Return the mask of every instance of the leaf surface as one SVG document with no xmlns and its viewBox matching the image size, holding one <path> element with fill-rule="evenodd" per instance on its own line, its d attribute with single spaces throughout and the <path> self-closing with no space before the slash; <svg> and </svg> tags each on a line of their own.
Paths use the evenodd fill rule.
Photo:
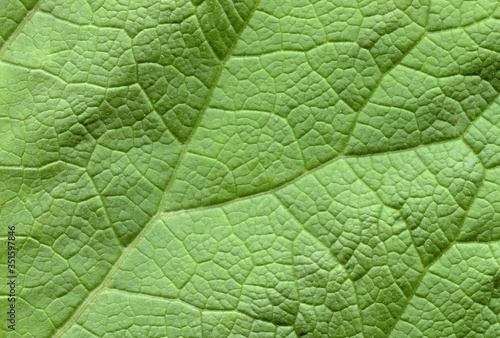
<svg viewBox="0 0 500 338">
<path fill-rule="evenodd" d="M 16 332 L 9 331 L 5 320 L 0 324 L 8 336 L 65 337 L 159 337 L 294 336 L 369 337 L 496 336 L 500 330 L 500 137 L 500 44 L 500 10 L 498 0 L 459 1 L 243 0 L 98 0 L 13 0 L 0 9 L 0 194 L 2 229 L 2 255 L 6 254 L 8 225 L 16 226 L 18 288 Z M 2 309 L 8 306 L 6 283 L 2 283 Z"/>
</svg>

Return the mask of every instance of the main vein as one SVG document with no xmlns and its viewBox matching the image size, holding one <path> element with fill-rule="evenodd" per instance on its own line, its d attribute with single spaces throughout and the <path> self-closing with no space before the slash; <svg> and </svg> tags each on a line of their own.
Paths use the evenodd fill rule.
<svg viewBox="0 0 500 338">
<path fill-rule="evenodd" d="M 176 175 L 181 165 L 186 154 L 189 144 L 209 106 L 213 92 L 218 83 L 225 65 L 230 58 L 233 50 L 237 43 L 241 34 L 247 26 L 249 22 L 259 5 L 260 0 L 257 0 L 251 12 L 244 23 L 243 28 L 239 31 L 225 57 L 221 62 L 221 66 L 213 82 L 199 116 L 183 148 L 176 165 L 172 176 L 165 190 L 157 212 L 130 244 L 124 249 L 118 260 L 114 263 L 109 272 L 103 280 L 86 298 L 62 327 L 57 330 L 53 337 L 60 337 L 74 324 L 92 302 L 102 291 L 106 289 L 109 283 L 119 269 L 121 265 L 126 259 L 130 253 L 146 235 L 155 223 L 163 217 L 165 213 L 163 212 L 169 192 L 176 179 Z"/>
</svg>

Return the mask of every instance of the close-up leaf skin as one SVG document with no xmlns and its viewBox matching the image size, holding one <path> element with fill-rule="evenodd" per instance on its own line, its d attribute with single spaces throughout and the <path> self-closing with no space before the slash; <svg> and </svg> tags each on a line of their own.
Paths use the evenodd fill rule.
<svg viewBox="0 0 500 338">
<path fill-rule="evenodd" d="M 0 329 L 0 337 L 451 337 L 500 337 L 500 0 L 8 0 L 0 6 Z"/>
</svg>

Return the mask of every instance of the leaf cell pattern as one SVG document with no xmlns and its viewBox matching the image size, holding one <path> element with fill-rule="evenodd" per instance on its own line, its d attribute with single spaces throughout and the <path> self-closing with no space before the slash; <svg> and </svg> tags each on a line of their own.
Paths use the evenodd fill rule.
<svg viewBox="0 0 500 338">
<path fill-rule="evenodd" d="M 500 123 L 500 7 L 497 0 L 457 1 L 433 0 L 139 0 L 12 0 L 0 8 L 0 208 L 2 224 L 16 225 L 19 282 L 18 331 L 8 332 L 5 319 L 0 324 L 8 336 L 67 337 L 363 337 L 497 336 L 500 331 Z M 7 305 L 7 287 L 2 283 L 0 303 Z M 2 227 L 2 255 L 6 249 L 6 227 Z"/>
</svg>

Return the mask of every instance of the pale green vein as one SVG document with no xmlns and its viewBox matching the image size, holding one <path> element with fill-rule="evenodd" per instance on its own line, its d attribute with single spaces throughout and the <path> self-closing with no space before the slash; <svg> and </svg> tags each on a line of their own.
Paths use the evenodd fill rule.
<svg viewBox="0 0 500 338">
<path fill-rule="evenodd" d="M 192 137 L 195 133 L 205 113 L 209 106 L 212 95 L 218 83 L 225 65 L 230 58 L 233 50 L 237 43 L 241 34 L 244 30 L 244 27 L 236 37 L 225 59 L 221 62 L 221 66 L 210 89 L 203 107 L 200 114 L 184 146 L 173 173 L 172 178 L 169 182 L 163 195 L 159 207 L 158 211 L 128 246 L 123 251 L 119 258 L 112 267 L 109 272 L 103 280 L 87 297 L 75 311 L 65 324 L 55 333 L 54 337 L 60 337 L 73 325 L 92 302 L 108 285 L 111 280 L 117 272 L 130 253 L 146 235 L 155 223 L 161 219 L 164 215 L 164 209 L 169 192 L 176 178 L 177 173 L 185 156 Z M 259 6 L 260 0 L 255 3 L 252 13 L 248 17 L 243 26 L 246 27 L 257 7 Z"/>
<path fill-rule="evenodd" d="M 107 288 L 106 291 L 111 292 L 122 294 L 130 296 L 149 298 L 171 303 L 177 302 L 187 306 L 197 311 L 204 312 L 214 312 L 231 313 L 235 313 L 243 315 L 251 319 L 269 323 L 274 325 L 277 327 L 287 327 L 290 325 L 283 325 L 264 318 L 259 318 L 237 309 L 212 309 L 202 308 L 185 301 L 179 298 L 171 298 L 160 296 L 155 295 L 138 293 L 119 289 L 111 288 Z"/>
<path fill-rule="evenodd" d="M 401 319 L 411 301 L 415 296 L 420 285 L 422 281 L 427 274 L 430 268 L 446 253 L 454 246 L 461 243 L 456 240 L 464 224 L 467 217 L 467 214 L 470 209 L 470 207 L 474 202 L 482 185 L 484 181 L 484 173 L 482 178 L 474 196 L 469 203 L 469 207 L 466 211 L 459 226 L 453 241 L 449 243 L 447 247 L 438 255 L 425 267 L 419 279 L 416 284 L 412 294 L 408 297 L 406 302 L 399 315 L 395 320 L 393 325 L 387 336 L 390 336 L 397 324 Z"/>
<path fill-rule="evenodd" d="M 165 212 L 164 215 L 170 215 L 181 214 L 189 212 L 203 210 L 227 205 L 237 201 L 245 200 L 275 192 L 286 187 L 294 184 L 309 174 L 313 174 L 330 165 L 340 160 L 343 160 L 351 158 L 361 158 L 370 157 L 374 155 L 385 155 L 409 152 L 429 146 L 429 144 L 419 144 L 408 148 L 384 151 L 365 154 L 360 155 L 358 154 L 340 155 L 329 160 L 309 170 L 307 170 L 292 179 L 267 190 L 256 193 L 252 193 L 240 196 L 236 198 L 220 202 L 216 202 L 211 204 L 207 204 L 197 207 Z M 454 142 L 462 139 L 462 134 L 461 136 L 431 143 L 433 145 L 445 144 Z"/>
<path fill-rule="evenodd" d="M 28 12 L 25 16 L 21 23 L 17 26 L 16 30 L 12 33 L 8 39 L 0 49 L 0 60 L 2 60 L 5 53 L 12 43 L 17 37 L 22 30 L 28 22 L 38 10 L 42 4 L 43 0 L 38 0 L 38 1 L 31 11 Z"/>
<path fill-rule="evenodd" d="M 411 47 L 406 50 L 402 56 L 395 62 L 391 66 L 378 80 L 372 91 L 371 91 L 361 107 L 356 111 L 355 115 L 354 122 L 350 131 L 349 136 L 344 146 L 340 153 L 342 154 L 346 152 L 347 150 L 355 128 L 358 122 L 360 112 L 367 106 L 376 91 L 376 90 L 386 76 L 391 73 L 391 71 L 397 67 L 415 47 L 419 45 L 419 44 L 424 38 L 428 32 L 426 29 L 422 34 L 414 43 Z M 426 26 L 429 18 L 430 8 L 430 3 L 427 8 L 426 21 L 424 27 Z"/>
</svg>

